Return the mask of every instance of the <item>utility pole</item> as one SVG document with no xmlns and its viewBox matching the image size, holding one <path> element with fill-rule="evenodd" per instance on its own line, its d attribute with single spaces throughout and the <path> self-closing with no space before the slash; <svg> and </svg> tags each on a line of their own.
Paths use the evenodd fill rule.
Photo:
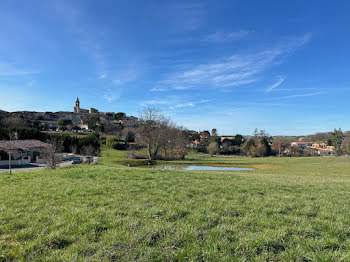
<svg viewBox="0 0 350 262">
<path fill-rule="evenodd" d="M 281 157 L 281 142 L 279 142 L 279 157 Z"/>
<path fill-rule="evenodd" d="M 12 174 L 11 163 L 11 149 L 9 149 L 9 154 L 8 152 L 9 158 L 9 170 L 10 176 Z"/>
<path fill-rule="evenodd" d="M 16 132 L 12 133 L 9 134 L 10 142 L 10 146 L 8 156 L 9 154 L 9 171 L 10 175 L 12 174 L 11 159 L 11 151 L 13 146 L 12 145 L 12 141 L 14 140 L 18 140 L 18 133 Z"/>
<path fill-rule="evenodd" d="M 96 125 L 98 128 L 98 133 L 100 133 L 100 124 L 97 120 Z"/>
</svg>

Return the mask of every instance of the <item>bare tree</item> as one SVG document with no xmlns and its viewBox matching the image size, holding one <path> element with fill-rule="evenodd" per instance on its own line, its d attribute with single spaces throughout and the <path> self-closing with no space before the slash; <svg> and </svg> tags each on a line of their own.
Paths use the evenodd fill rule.
<svg viewBox="0 0 350 262">
<path fill-rule="evenodd" d="M 149 160 L 155 160 L 160 149 L 162 144 L 162 138 L 164 127 L 169 123 L 162 113 L 158 110 L 154 108 L 147 107 L 140 113 L 140 117 L 141 125 L 138 131 L 138 137 L 143 144 L 147 147 L 148 156 Z"/>
<path fill-rule="evenodd" d="M 184 128 L 176 126 L 175 124 L 170 122 L 169 126 L 168 127 L 164 129 L 164 136 L 162 146 L 165 156 L 174 159 L 183 159 L 185 156 L 187 152 L 187 145 L 189 142 L 189 136 Z"/>
<path fill-rule="evenodd" d="M 77 144 L 74 143 L 70 145 L 70 149 L 73 154 L 77 154 L 78 150 Z"/>
<path fill-rule="evenodd" d="M 290 143 L 283 137 L 276 137 L 272 145 L 272 149 L 276 152 L 279 157 L 281 157 L 286 149 L 290 146 Z"/>
<path fill-rule="evenodd" d="M 134 142 L 135 140 L 136 129 L 132 127 L 127 127 L 123 128 L 121 136 L 125 142 Z"/>
<path fill-rule="evenodd" d="M 9 117 L 2 119 L 0 125 L 4 127 L 13 128 L 22 128 L 27 127 L 27 124 L 25 120 L 19 117 L 14 116 L 10 116 L 12 117 Z"/>
<path fill-rule="evenodd" d="M 138 130 L 137 137 L 139 142 L 143 144 L 147 147 L 148 155 L 149 160 L 155 160 L 161 151 L 163 151 L 165 157 L 178 158 L 184 158 L 187 151 L 186 147 L 188 139 L 182 127 L 179 127 L 169 119 L 165 118 L 165 116 L 156 109 L 148 107 L 141 112 L 140 117 L 141 124 Z"/>
<path fill-rule="evenodd" d="M 217 153 L 218 149 L 218 144 L 215 142 L 211 142 L 208 146 L 207 151 L 208 149 L 209 154 L 212 156 Z"/>
<path fill-rule="evenodd" d="M 350 137 L 345 137 L 342 143 L 342 151 L 348 154 L 350 154 Z M 345 132 L 344 133 L 345 135 Z"/>
<path fill-rule="evenodd" d="M 41 153 L 42 158 L 44 159 L 46 163 L 48 168 L 53 169 L 55 169 L 58 165 L 60 161 L 60 157 L 57 152 L 61 152 L 63 148 L 62 142 L 58 141 L 52 141 L 50 145 L 42 150 Z"/>
<path fill-rule="evenodd" d="M 90 145 L 87 145 L 83 147 L 82 150 L 81 150 L 84 155 L 88 156 L 92 156 L 96 155 L 96 148 L 95 150 L 94 146 Z"/>
<path fill-rule="evenodd" d="M 129 159 L 135 159 L 136 158 L 135 153 L 134 151 L 130 151 L 132 152 L 128 152 L 127 157 Z"/>
</svg>

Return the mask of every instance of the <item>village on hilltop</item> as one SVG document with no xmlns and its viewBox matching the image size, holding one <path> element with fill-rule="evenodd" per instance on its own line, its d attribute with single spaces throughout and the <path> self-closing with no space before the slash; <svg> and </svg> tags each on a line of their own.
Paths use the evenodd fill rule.
<svg viewBox="0 0 350 262">
<path fill-rule="evenodd" d="M 126 116 L 126 114 L 122 112 L 117 113 L 109 112 L 100 112 L 94 108 L 90 108 L 89 110 L 81 108 L 79 98 L 77 97 L 72 113 L 68 111 L 50 112 L 20 111 L 14 112 L 8 112 L 2 111 L 3 117 L 9 119 L 14 118 L 18 119 L 19 118 L 24 120 L 35 121 L 35 125 L 43 131 L 53 132 L 62 129 L 62 124 L 60 127 L 60 121 L 64 125 L 64 129 L 66 129 L 77 132 L 88 132 L 97 128 L 107 128 L 105 129 L 121 126 L 134 127 L 138 125 L 138 118 L 133 116 Z"/>
</svg>

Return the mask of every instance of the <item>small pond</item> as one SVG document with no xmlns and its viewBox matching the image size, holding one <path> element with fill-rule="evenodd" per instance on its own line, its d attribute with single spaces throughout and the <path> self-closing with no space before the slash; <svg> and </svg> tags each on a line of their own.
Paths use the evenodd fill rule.
<svg viewBox="0 0 350 262">
<path fill-rule="evenodd" d="M 176 170 L 181 170 L 200 171 L 228 171 L 226 170 L 233 171 L 253 170 L 254 170 L 254 168 L 250 168 L 232 167 L 226 167 L 212 166 L 208 166 L 190 165 L 159 165 L 153 167 L 157 169 Z"/>
</svg>

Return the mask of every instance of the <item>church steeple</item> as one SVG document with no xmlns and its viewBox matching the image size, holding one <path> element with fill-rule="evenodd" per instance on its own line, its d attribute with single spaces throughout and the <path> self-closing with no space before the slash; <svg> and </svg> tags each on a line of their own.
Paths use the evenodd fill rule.
<svg viewBox="0 0 350 262">
<path fill-rule="evenodd" d="M 80 102 L 78 96 L 75 103 L 76 106 L 74 108 L 74 113 L 80 113 Z"/>
</svg>

